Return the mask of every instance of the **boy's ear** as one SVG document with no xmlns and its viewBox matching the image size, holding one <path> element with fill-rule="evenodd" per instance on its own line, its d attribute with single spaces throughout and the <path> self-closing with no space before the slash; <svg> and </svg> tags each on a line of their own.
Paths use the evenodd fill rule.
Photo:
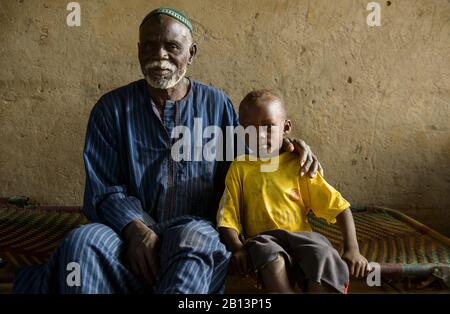
<svg viewBox="0 0 450 314">
<path fill-rule="evenodd" d="M 284 135 L 286 135 L 290 133 L 292 129 L 291 121 L 289 120 L 285 120 L 283 132 Z"/>
</svg>

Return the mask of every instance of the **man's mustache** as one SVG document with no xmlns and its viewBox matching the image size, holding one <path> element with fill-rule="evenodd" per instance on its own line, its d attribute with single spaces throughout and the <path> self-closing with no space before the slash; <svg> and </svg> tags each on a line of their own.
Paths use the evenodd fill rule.
<svg viewBox="0 0 450 314">
<path fill-rule="evenodd" d="M 145 65 L 145 70 L 147 71 L 155 69 L 159 69 L 168 70 L 172 72 L 175 72 L 177 68 L 174 64 L 169 61 L 165 60 L 161 60 L 163 61 L 154 61 L 150 62 Z"/>
</svg>

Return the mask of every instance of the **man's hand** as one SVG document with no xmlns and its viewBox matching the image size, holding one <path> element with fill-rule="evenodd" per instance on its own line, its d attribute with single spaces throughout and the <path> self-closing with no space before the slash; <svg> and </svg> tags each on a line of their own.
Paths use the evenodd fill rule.
<svg viewBox="0 0 450 314">
<path fill-rule="evenodd" d="M 233 252 L 230 263 L 230 272 L 233 274 L 239 274 L 246 277 L 250 274 L 250 269 L 251 269 L 250 265 L 249 256 L 247 251 L 243 245 L 242 248 L 239 249 Z"/>
<path fill-rule="evenodd" d="M 359 250 L 350 250 L 345 252 L 342 256 L 342 259 L 346 262 L 349 268 L 350 274 L 351 277 L 358 278 L 365 278 L 368 274 L 371 271 L 370 266 L 366 258 L 360 254 Z"/>
<path fill-rule="evenodd" d="M 308 173 L 311 178 L 315 177 L 318 170 L 323 176 L 323 169 L 319 162 L 317 158 L 312 152 L 309 146 L 302 140 L 298 139 L 294 139 L 284 138 L 283 143 L 283 147 L 285 151 L 298 153 L 300 157 L 300 171 L 299 173 L 301 177 L 307 173 Z"/>
<path fill-rule="evenodd" d="M 154 231 L 139 220 L 135 220 L 126 226 L 123 232 L 124 237 L 127 248 L 126 257 L 127 262 L 132 272 L 139 278 L 148 282 L 152 286 L 154 285 L 159 271 L 159 258 L 158 254 L 159 248 L 159 238 Z"/>
</svg>

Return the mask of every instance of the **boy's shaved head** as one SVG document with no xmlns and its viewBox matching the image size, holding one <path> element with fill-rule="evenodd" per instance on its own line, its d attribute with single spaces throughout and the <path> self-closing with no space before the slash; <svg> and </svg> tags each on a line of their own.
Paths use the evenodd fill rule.
<svg viewBox="0 0 450 314">
<path fill-rule="evenodd" d="M 260 107 L 271 106 L 276 105 L 280 111 L 283 118 L 286 118 L 286 113 L 283 100 L 281 96 L 275 92 L 271 90 L 267 89 L 262 89 L 260 90 L 255 90 L 247 94 L 241 102 L 239 108 L 239 116 L 244 115 L 256 107 L 262 108 Z"/>
<path fill-rule="evenodd" d="M 257 145 L 251 143 L 250 138 L 246 137 L 246 143 L 252 151 L 257 151 L 258 156 L 261 153 L 265 154 L 267 153 L 271 154 L 279 151 L 282 145 L 283 137 L 289 133 L 291 129 L 291 122 L 286 117 L 286 113 L 282 97 L 275 92 L 267 89 L 253 91 L 246 95 L 240 104 L 239 113 L 240 124 L 246 129 L 250 127 L 256 128 L 257 138 Z"/>
</svg>

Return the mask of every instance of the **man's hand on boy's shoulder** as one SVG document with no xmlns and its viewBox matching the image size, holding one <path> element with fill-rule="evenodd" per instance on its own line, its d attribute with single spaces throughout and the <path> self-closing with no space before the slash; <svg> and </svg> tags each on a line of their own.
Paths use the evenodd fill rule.
<svg viewBox="0 0 450 314">
<path fill-rule="evenodd" d="M 301 177 L 307 174 L 311 177 L 315 177 L 318 170 L 323 176 L 323 169 L 320 163 L 317 158 L 312 152 L 310 147 L 303 140 L 299 139 L 295 139 L 283 138 L 283 148 L 285 151 L 297 153 L 300 158 L 300 171 L 299 173 Z"/>
</svg>

